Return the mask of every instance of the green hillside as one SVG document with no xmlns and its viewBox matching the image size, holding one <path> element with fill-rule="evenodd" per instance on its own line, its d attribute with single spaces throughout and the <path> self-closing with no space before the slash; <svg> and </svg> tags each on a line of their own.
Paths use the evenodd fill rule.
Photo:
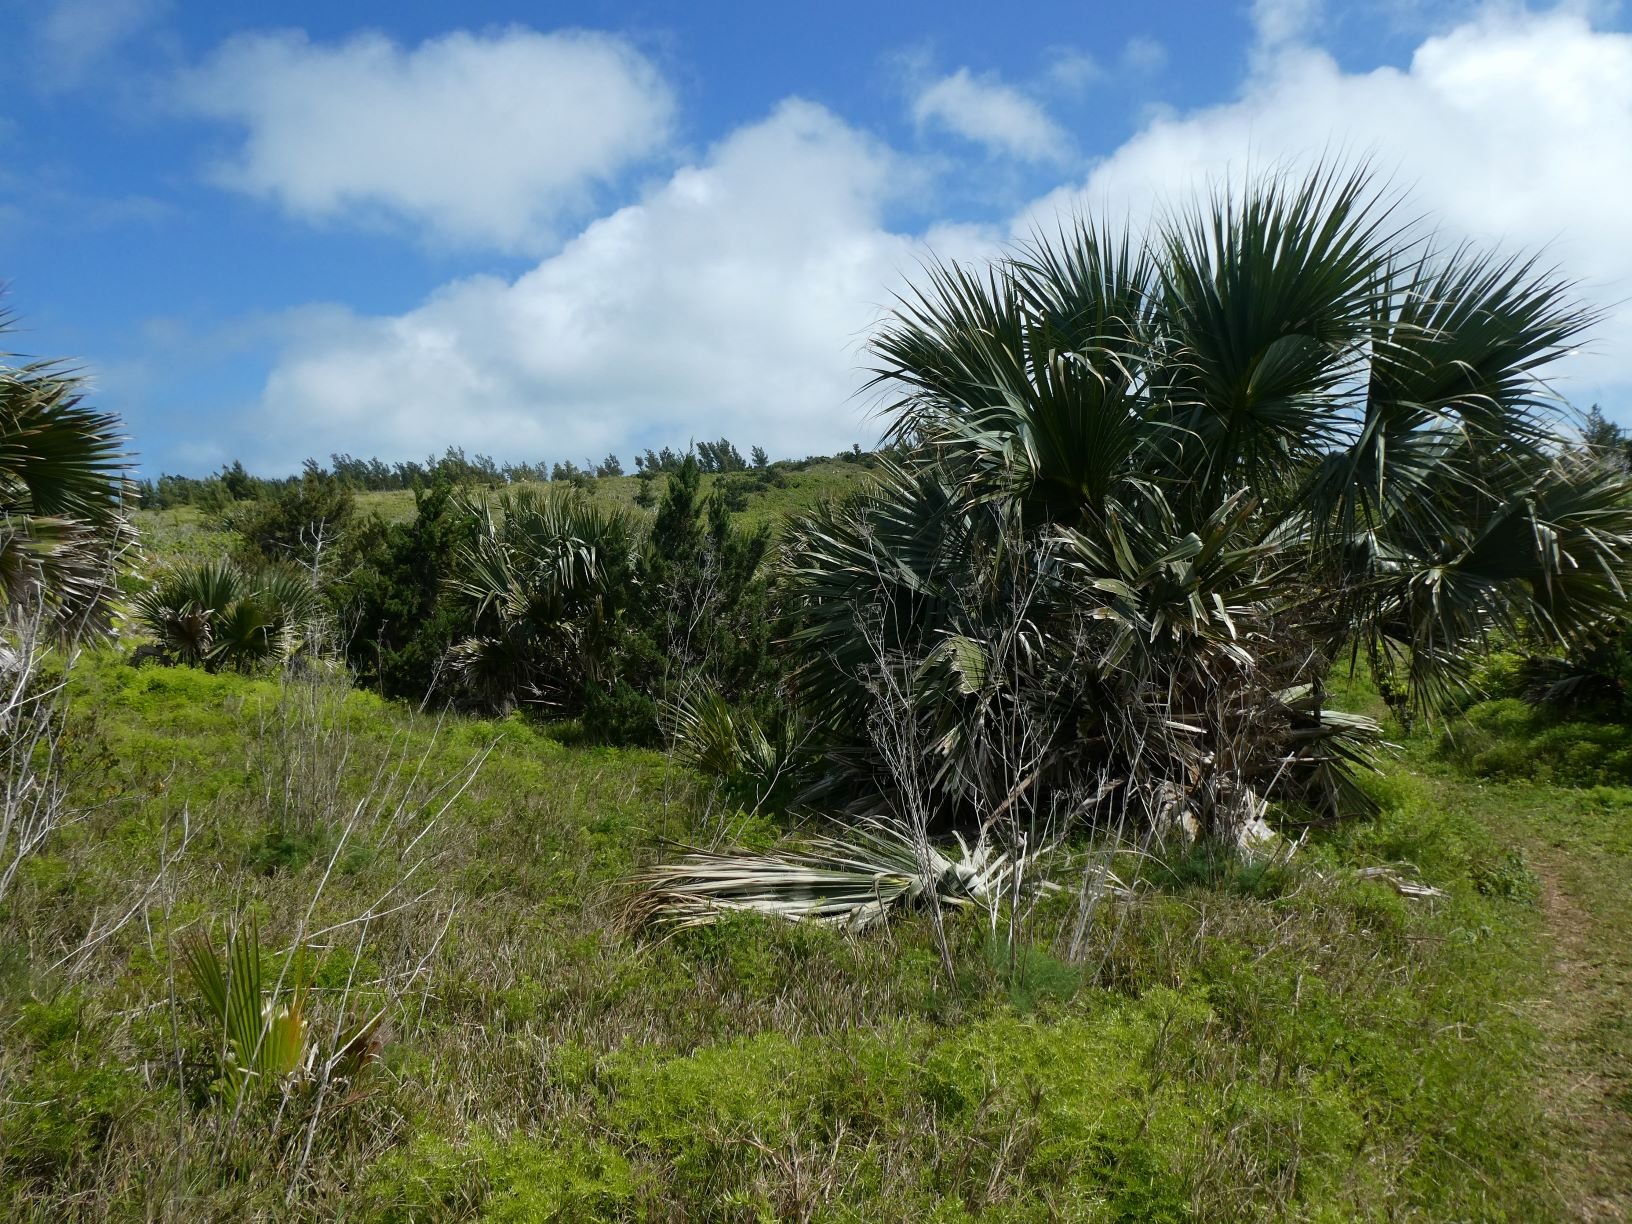
<svg viewBox="0 0 1632 1224">
<path fill-rule="evenodd" d="M 1379 821 L 1319 836 L 1269 871 L 1188 856 L 1118 864 L 1132 890 L 1098 913 L 1087 960 L 1067 965 L 1053 954 L 1076 920 L 1070 890 L 1032 915 L 1018 963 L 991 954 L 984 914 L 954 916 L 958 988 L 941 984 L 928 918 L 908 913 L 867 937 L 752 918 L 660 940 L 622 926 L 623 880 L 674 840 L 764 845 L 800 834 L 720 806 L 661 754 L 566 748 L 526 725 L 421 717 L 322 679 L 272 681 L 130 666 L 104 655 L 76 672 L 75 786 L 87 813 L 18 876 L 8 956 L 0 1172 L 11 1218 L 247 1218 L 265 1215 L 398 1219 L 853 1218 L 886 1219 L 1561 1218 L 1571 1195 L 1613 1193 L 1628 1150 L 1575 1084 L 1578 1068 L 1625 1094 L 1625 953 L 1615 926 L 1628 915 L 1631 789 L 1574 790 L 1471 780 L 1440 762 L 1434 734 L 1419 736 L 1376 789 L 1387 808 Z M 258 914 L 268 975 L 294 940 L 309 946 L 313 1043 L 378 1006 L 389 1021 L 376 1066 L 341 1099 L 319 1102 L 311 1085 L 234 1104 L 213 1081 L 210 1036 L 177 950 L 180 931 L 233 914 Z M 1445 893 L 1413 901 L 1359 871 L 1391 863 Z M 1591 992 L 1562 976 L 1590 964 Z M 1575 915 L 1560 945 L 1557 914 Z M 143 919 L 119 921 L 144 896 Z"/>
<path fill-rule="evenodd" d="M 809 509 L 825 497 L 838 496 L 867 480 L 872 456 L 865 463 L 837 459 L 772 463 L 767 469 L 725 474 L 704 473 L 701 479 L 705 496 L 723 481 L 740 485 L 743 507 L 733 512 L 739 523 L 778 525 L 786 515 Z M 227 511 L 206 511 L 194 506 L 179 506 L 167 509 L 142 509 L 135 516 L 150 559 L 161 565 L 173 560 L 195 560 L 230 551 L 235 535 L 225 526 Z M 393 524 L 412 520 L 415 508 L 413 490 L 362 491 L 355 494 L 358 512 Z M 584 487 L 596 501 L 637 510 L 641 480 L 635 476 L 589 478 Z M 548 490 L 550 482 L 519 482 L 506 488 Z M 654 496 L 660 497 L 667 477 L 659 476 L 652 483 Z"/>
<path fill-rule="evenodd" d="M 774 464 L 723 439 L 578 469 L 447 452 L 418 464 L 339 456 L 277 480 L 244 468 L 133 483 L 118 420 L 85 404 L 82 378 L 57 362 L 0 368 L 0 1197 L 11 1220 L 737 1221 L 1594 1221 L 1632 1218 L 1632 440 L 1602 413 L 1576 418 L 1539 374 L 1577 347 L 1596 315 L 1544 263 L 1419 242 L 1393 222 L 1398 198 L 1367 171 L 1330 167 L 1216 195 L 1122 240 L 1085 223 L 979 269 L 938 263 L 869 339 L 890 453 Z"/>
</svg>

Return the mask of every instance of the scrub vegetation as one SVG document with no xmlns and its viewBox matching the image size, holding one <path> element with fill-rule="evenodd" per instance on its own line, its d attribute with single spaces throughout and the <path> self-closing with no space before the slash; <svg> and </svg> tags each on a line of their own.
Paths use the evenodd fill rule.
<svg viewBox="0 0 1632 1224">
<path fill-rule="evenodd" d="M 1323 173 L 1220 195 L 1144 236 L 1070 227 L 986 268 L 934 267 L 874 338 L 887 433 L 882 449 L 790 463 L 724 439 L 634 460 L 502 466 L 455 450 L 417 465 L 334 457 L 291 478 L 127 479 L 116 422 L 80 407 L 76 376 L 51 363 L 8 368 L 0 385 L 0 575 L 7 639 L 0 665 L 0 1196 L 9 1218 L 501 1220 L 1610 1220 L 1631 1212 L 1632 719 L 1625 583 L 1632 575 L 1632 483 L 1621 433 L 1599 415 L 1577 421 L 1545 395 L 1539 375 L 1592 321 L 1542 267 L 1417 238 L 1363 174 Z"/>
</svg>

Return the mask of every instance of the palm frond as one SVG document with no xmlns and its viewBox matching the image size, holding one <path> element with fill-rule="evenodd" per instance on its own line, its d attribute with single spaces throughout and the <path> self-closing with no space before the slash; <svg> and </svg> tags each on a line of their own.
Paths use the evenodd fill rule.
<svg viewBox="0 0 1632 1224">
<path fill-rule="evenodd" d="M 770 730 L 753 714 L 733 710 L 715 689 L 695 689 L 664 708 L 664 722 L 679 763 L 720 780 L 732 797 L 749 810 L 782 807 L 802 778 L 801 745 L 790 721 Z"/>
<path fill-rule="evenodd" d="M 0 364 L 0 596 L 10 608 L 40 605 L 49 608 L 60 631 L 106 630 L 116 569 L 136 538 L 128 515 L 129 461 L 118 417 L 85 407 L 81 377 L 58 362 L 32 362 L 15 368 Z M 9 320 L 0 316 L 0 334 Z"/>
<path fill-rule="evenodd" d="M 523 489 L 506 492 L 477 510 L 478 534 L 456 552 L 452 590 L 469 602 L 478 632 L 452 649 L 449 660 L 471 694 L 490 708 L 505 708 L 519 701 L 548 702 L 596 677 L 607 629 L 619 617 L 638 580 L 636 553 L 642 539 L 635 518 L 623 509 L 603 506 L 578 491 Z"/>
<path fill-rule="evenodd" d="M 803 699 L 835 721 L 859 719 L 866 702 L 865 678 L 879 654 L 914 653 L 952 627 L 948 617 L 956 602 L 953 585 L 969 573 L 975 554 L 990 546 L 994 530 L 990 511 L 967 503 L 954 480 L 935 466 L 908 469 L 886 464 L 875 485 L 819 507 L 790 523 L 783 553 L 783 573 L 798 622 L 792 641 L 802 660 L 794 679 Z"/>
<path fill-rule="evenodd" d="M 224 1071 L 236 1092 L 255 1084 L 278 1084 L 304 1066 L 307 1026 L 305 1007 L 307 989 L 303 955 L 296 950 L 288 989 L 268 989 L 263 981 L 261 948 L 258 925 L 251 917 L 228 940 L 225 954 L 218 953 L 207 932 L 198 927 L 186 932 L 181 941 L 182 960 L 207 1014 L 220 1029 Z"/>
<path fill-rule="evenodd" d="M 869 819 L 838 833 L 814 837 L 801 849 L 766 853 L 691 851 L 675 862 L 653 866 L 637 875 L 625 919 L 633 926 L 653 924 L 681 929 L 712 924 L 731 914 L 750 913 L 796 921 L 809 920 L 860 932 L 934 892 L 943 904 L 968 905 L 1000 893 L 1016 862 L 981 845 L 953 859 L 931 845 L 918 843 L 891 822 Z"/>
<path fill-rule="evenodd" d="M 1162 236 L 1160 327 L 1168 351 L 1151 387 L 1173 429 L 1168 458 L 1171 476 L 1208 509 L 1228 490 L 1246 486 L 1267 497 L 1303 462 L 1340 438 L 1341 403 L 1360 366 L 1379 270 L 1386 265 L 1400 229 L 1389 201 L 1379 195 L 1365 166 L 1345 172 L 1335 165 L 1321 168 L 1301 180 L 1277 175 L 1250 186 L 1238 196 L 1227 188 L 1214 193 L 1207 204 L 1175 219 Z"/>
</svg>

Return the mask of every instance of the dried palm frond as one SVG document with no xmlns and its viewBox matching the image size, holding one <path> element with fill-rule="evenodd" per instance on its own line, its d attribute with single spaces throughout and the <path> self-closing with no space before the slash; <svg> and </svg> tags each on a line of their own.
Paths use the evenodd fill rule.
<svg viewBox="0 0 1632 1224">
<path fill-rule="evenodd" d="M 1432 899 L 1443 898 L 1448 895 L 1445 891 L 1422 881 L 1418 876 L 1418 869 L 1412 864 L 1400 864 L 1396 866 L 1375 866 L 1358 869 L 1355 874 L 1358 879 L 1376 881 L 1387 885 L 1404 897 L 1415 899 Z"/>
<path fill-rule="evenodd" d="M 1336 814 L 1373 814 L 1377 810 L 1375 801 L 1359 784 L 1360 775 L 1377 770 L 1376 753 L 1394 747 L 1386 741 L 1381 723 L 1366 715 L 1337 710 L 1324 705 L 1314 685 L 1303 684 L 1274 693 L 1274 703 L 1290 720 L 1290 728 L 1283 733 L 1284 755 L 1277 761 L 1273 788 L 1276 798 L 1294 800 L 1312 808 Z"/>
<path fill-rule="evenodd" d="M 983 902 L 1001 892 L 1014 871 L 1038 857 L 1035 853 L 1016 859 L 981 842 L 971 851 L 959 838 L 960 856 L 953 860 L 928 843 L 918 843 L 894 824 L 873 818 L 839 834 L 818 835 L 799 850 L 761 852 L 692 850 L 675 862 L 655 865 L 634 877 L 635 894 L 625 914 L 631 926 L 659 924 L 679 929 L 707 925 L 734 913 L 755 913 L 798 921 L 807 919 L 853 931 L 864 930 L 894 911 L 935 895 L 942 904 L 963 905 Z"/>
</svg>

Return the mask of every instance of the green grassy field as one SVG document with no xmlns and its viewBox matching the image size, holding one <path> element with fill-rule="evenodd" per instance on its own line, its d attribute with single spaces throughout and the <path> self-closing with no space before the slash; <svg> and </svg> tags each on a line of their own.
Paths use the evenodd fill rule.
<svg viewBox="0 0 1632 1224">
<path fill-rule="evenodd" d="M 808 508 L 824 496 L 839 495 L 866 479 L 869 469 L 861 464 L 826 458 L 801 467 L 783 463 L 774 464 L 768 469 L 774 483 L 748 493 L 747 515 L 768 520 L 776 516 Z M 364 514 L 375 513 L 388 522 L 404 521 L 414 516 L 414 497 L 411 490 L 358 493 L 358 510 Z M 641 479 L 635 475 L 591 479 L 589 486 L 593 498 L 635 508 Z M 706 495 L 720 480 L 731 478 L 705 472 L 700 481 Z M 658 477 L 653 483 L 654 496 L 661 496 L 664 478 Z M 549 484 L 524 483 L 513 487 L 549 488 Z M 754 476 L 753 471 L 739 475 Z"/>
<path fill-rule="evenodd" d="M 1435 745 L 1414 744 L 1410 762 L 1420 772 L 1432 803 L 1476 820 L 1514 855 L 1490 885 L 1505 890 L 1509 876 L 1536 908 L 1543 967 L 1540 989 L 1522 1007 L 1541 1035 L 1536 1078 L 1543 1106 L 1555 1134 L 1559 1157 L 1549 1172 L 1571 1219 L 1632 1220 L 1632 939 L 1632 788 L 1625 749 L 1632 740 L 1627 728 L 1563 723 L 1515 712 L 1511 702 L 1493 702 L 1473 710 L 1475 731 L 1455 727 Z M 1551 784 L 1538 778 L 1577 778 L 1575 785 Z M 1468 778 L 1469 758 L 1483 777 Z"/>
<path fill-rule="evenodd" d="M 211 560 L 230 551 L 237 537 L 219 519 L 191 505 L 163 510 L 140 510 L 135 515 L 146 557 L 159 564 Z M 407 515 L 412 516 L 412 499 L 410 493 Z"/>
<path fill-rule="evenodd" d="M 1182 853 L 1123 864 L 1135 893 L 1096 911 L 1083 956 L 1061 956 L 1076 904 L 1068 888 L 1031 918 L 1015 959 L 994 953 L 983 914 L 962 913 L 952 923 L 957 985 L 942 981 L 927 920 L 912 914 L 864 937 L 752 919 L 660 940 L 620 922 L 627 875 L 681 842 L 767 845 L 799 832 L 722 808 L 660 755 L 566 747 L 526 724 L 418 716 L 317 677 L 279 682 L 128 665 L 108 655 L 80 667 L 68 746 L 78 818 L 24 866 L 7 901 L 0 969 L 0 1184 L 9 1218 L 747 1220 L 1613 1219 L 1626 1208 L 1627 1038 L 1628 790 L 1482 781 L 1465 773 L 1434 732 L 1420 734 L 1377 786 L 1383 817 L 1316 833 L 1287 866 L 1263 871 Z M 312 1045 L 380 1006 L 388 1023 L 378 1065 L 340 1099 L 318 1100 L 310 1083 L 236 1097 L 222 1086 L 211 1031 L 177 955 L 178 933 L 258 915 L 271 977 L 296 943 L 310 947 Z M 1447 896 L 1409 900 L 1359 869 L 1408 862 Z"/>
</svg>

